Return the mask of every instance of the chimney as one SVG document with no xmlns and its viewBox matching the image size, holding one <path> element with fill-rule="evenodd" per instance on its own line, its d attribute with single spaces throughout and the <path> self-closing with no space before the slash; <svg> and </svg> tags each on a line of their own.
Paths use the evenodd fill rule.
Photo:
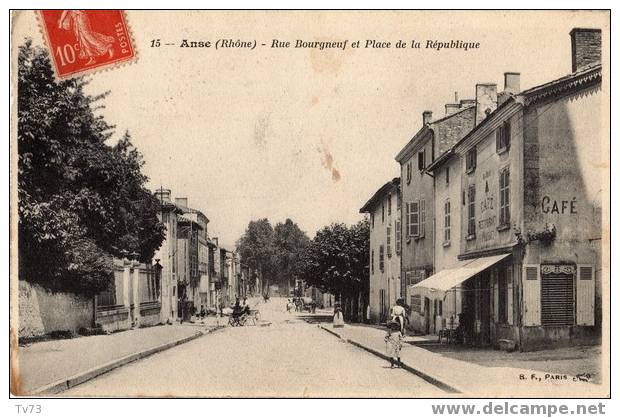
<svg viewBox="0 0 620 418">
<path fill-rule="evenodd" d="M 520 73 L 514 72 L 504 72 L 504 92 L 512 94 L 518 94 L 520 91 Z"/>
<path fill-rule="evenodd" d="M 496 109 L 497 105 L 497 84 L 485 83 L 487 84 L 476 84 L 476 115 L 475 124 L 476 126 L 482 122 L 488 115 Z"/>
<path fill-rule="evenodd" d="M 575 28 L 570 33 L 571 38 L 572 60 L 572 72 L 579 71 L 592 64 L 597 64 L 601 62 L 601 29 Z"/>
<path fill-rule="evenodd" d="M 160 202 L 165 203 L 171 203 L 171 191 L 170 189 L 166 189 L 160 188 L 155 191 L 155 196 Z"/>
<path fill-rule="evenodd" d="M 429 124 L 431 122 L 432 118 L 432 111 L 428 111 L 428 110 L 423 112 L 423 126 L 425 126 Z"/>
<path fill-rule="evenodd" d="M 472 106 L 475 105 L 476 101 L 475 99 L 461 99 L 459 103 L 459 107 L 462 109 L 466 107 Z"/>
<path fill-rule="evenodd" d="M 176 205 L 186 208 L 189 208 L 188 202 L 188 198 L 186 197 L 176 197 L 175 200 Z"/>
<path fill-rule="evenodd" d="M 446 116 L 452 115 L 452 114 L 456 113 L 459 109 L 459 104 L 457 103 L 450 103 L 445 105 L 445 112 Z"/>
</svg>

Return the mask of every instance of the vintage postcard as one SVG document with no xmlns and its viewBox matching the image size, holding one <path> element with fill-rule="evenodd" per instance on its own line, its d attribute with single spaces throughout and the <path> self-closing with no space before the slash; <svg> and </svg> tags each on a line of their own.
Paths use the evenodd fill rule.
<svg viewBox="0 0 620 418">
<path fill-rule="evenodd" d="M 609 10 L 451 11 L 392 10 L 358 11 L 86 10 L 23 10 L 11 12 L 11 396 L 66 397 L 351 398 L 607 398 L 610 394 L 610 15 Z"/>
</svg>

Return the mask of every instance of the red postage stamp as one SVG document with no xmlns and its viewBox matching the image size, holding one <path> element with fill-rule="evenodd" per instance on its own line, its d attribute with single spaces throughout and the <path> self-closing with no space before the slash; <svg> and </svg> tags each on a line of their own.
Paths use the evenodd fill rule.
<svg viewBox="0 0 620 418">
<path fill-rule="evenodd" d="M 43 32 L 49 49 L 57 76 L 62 79 L 120 64 L 135 58 L 135 52 L 123 11 L 119 10 L 39 10 L 39 14 Z"/>
</svg>

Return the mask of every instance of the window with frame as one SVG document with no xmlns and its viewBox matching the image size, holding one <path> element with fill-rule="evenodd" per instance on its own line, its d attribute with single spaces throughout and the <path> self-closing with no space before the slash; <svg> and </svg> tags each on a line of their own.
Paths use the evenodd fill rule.
<svg viewBox="0 0 620 418">
<path fill-rule="evenodd" d="M 423 170 L 426 168 L 426 157 L 425 159 L 426 154 L 424 149 L 422 149 L 422 150 L 418 152 L 418 170 L 422 171 Z"/>
<path fill-rule="evenodd" d="M 408 202 L 408 227 L 407 229 L 409 237 L 417 237 L 419 234 L 419 206 L 418 202 Z"/>
<path fill-rule="evenodd" d="M 371 216 L 371 228 L 375 229 L 374 228 L 375 224 L 374 220 L 375 216 L 374 218 L 374 213 L 371 213 L 370 218 Z"/>
<path fill-rule="evenodd" d="M 425 236 L 426 212 L 426 210 L 425 199 L 421 199 L 419 203 L 419 212 L 420 210 L 419 219 L 419 237 L 422 238 Z"/>
<path fill-rule="evenodd" d="M 407 184 L 410 184 L 412 177 L 412 164 L 411 160 L 407 162 L 406 167 L 406 180 Z"/>
<path fill-rule="evenodd" d="M 382 203 L 382 211 L 381 216 L 382 214 L 382 220 L 381 218 L 382 225 L 385 221 L 385 203 Z"/>
<path fill-rule="evenodd" d="M 374 250 L 375 249 L 371 250 L 371 258 L 370 262 L 371 266 L 371 274 L 374 274 Z"/>
<path fill-rule="evenodd" d="M 388 193 L 387 204 L 387 212 L 389 218 L 391 216 L 392 206 L 392 197 L 391 192 L 389 195 Z"/>
<path fill-rule="evenodd" d="M 475 237 L 476 230 L 475 217 L 475 185 L 470 185 L 468 189 L 468 228 L 467 230 L 468 234 L 468 238 L 472 238 Z"/>
<path fill-rule="evenodd" d="M 448 199 L 447 198 L 444 204 L 444 244 L 449 244 L 451 239 L 451 211 L 450 200 Z"/>
<path fill-rule="evenodd" d="M 466 152 L 466 172 L 468 173 L 472 173 L 475 171 L 477 162 L 477 152 L 476 147 L 473 147 L 473 148 Z"/>
<path fill-rule="evenodd" d="M 450 167 L 448 166 L 445 171 L 445 182 L 446 186 L 449 185 L 450 181 Z"/>
<path fill-rule="evenodd" d="M 396 254 L 400 256 L 401 250 L 401 222 L 399 218 L 398 217 L 395 221 L 395 246 Z"/>
<path fill-rule="evenodd" d="M 497 153 L 502 153 L 508 150 L 510 146 L 511 134 L 511 126 L 509 121 L 505 121 L 496 131 L 496 149 Z"/>
<path fill-rule="evenodd" d="M 381 272 L 384 272 L 384 246 L 382 245 L 380 245 L 379 250 L 379 268 Z"/>
<path fill-rule="evenodd" d="M 410 303 L 411 311 L 414 312 L 422 312 L 421 295 L 411 295 L 410 299 Z"/>
<path fill-rule="evenodd" d="M 391 258 L 392 254 L 391 235 L 391 226 L 389 223 L 386 229 L 386 237 L 387 257 L 390 258 Z"/>
<path fill-rule="evenodd" d="M 500 210 L 499 222 L 500 226 L 509 225 L 510 221 L 510 182 L 509 169 L 507 168 L 500 172 L 499 180 Z"/>
</svg>

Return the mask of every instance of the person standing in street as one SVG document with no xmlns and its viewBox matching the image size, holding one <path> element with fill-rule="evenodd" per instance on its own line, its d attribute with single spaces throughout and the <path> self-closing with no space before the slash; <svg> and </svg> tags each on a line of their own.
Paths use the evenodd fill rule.
<svg viewBox="0 0 620 418">
<path fill-rule="evenodd" d="M 385 335 L 384 339 L 386 346 L 386 353 L 390 358 L 390 364 L 391 368 L 397 367 L 401 367 L 400 353 L 402 346 L 403 335 L 400 330 L 400 324 L 395 321 L 390 321 L 388 324 L 386 337 Z"/>
<path fill-rule="evenodd" d="M 344 320 L 342 311 L 341 307 L 339 303 L 336 303 L 334 307 L 333 327 L 336 328 L 340 328 L 344 327 Z"/>
</svg>

